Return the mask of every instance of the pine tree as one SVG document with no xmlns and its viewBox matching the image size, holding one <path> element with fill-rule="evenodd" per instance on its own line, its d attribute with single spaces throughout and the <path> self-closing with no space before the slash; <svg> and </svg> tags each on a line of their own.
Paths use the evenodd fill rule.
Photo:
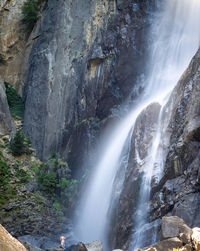
<svg viewBox="0 0 200 251">
<path fill-rule="evenodd" d="M 19 156 L 25 153 L 30 154 L 30 150 L 29 148 L 31 144 L 30 139 L 25 137 L 24 132 L 23 134 L 22 130 L 18 130 L 15 135 L 14 139 L 11 141 L 10 148 L 11 151 L 14 156 Z"/>
</svg>

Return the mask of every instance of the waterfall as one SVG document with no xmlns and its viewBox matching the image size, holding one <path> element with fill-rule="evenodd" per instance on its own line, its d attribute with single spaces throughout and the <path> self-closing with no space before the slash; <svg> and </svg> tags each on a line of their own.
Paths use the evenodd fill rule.
<svg viewBox="0 0 200 251">
<path fill-rule="evenodd" d="M 151 146 L 148 150 L 148 156 L 146 156 L 145 163 L 142 167 L 144 172 L 140 194 L 140 199 L 138 203 L 138 212 L 144 212 L 134 221 L 137 228 L 141 229 L 146 222 L 146 218 L 148 211 L 148 205 L 144 211 L 144 204 L 148 201 L 152 179 L 154 175 L 158 181 L 162 173 L 165 156 L 162 146 L 162 137 L 166 128 L 167 121 L 170 117 L 170 110 L 167 115 L 167 120 L 165 115 L 166 111 L 165 106 L 174 87 L 195 53 L 199 47 L 200 31 L 199 27 L 200 21 L 200 0 L 166 0 L 163 2 L 158 0 L 159 7 L 149 35 L 151 38 L 151 53 L 148 60 L 148 71 L 145 82 L 146 87 L 142 95 L 135 106 L 131 108 L 129 113 L 118 122 L 106 142 L 99 163 L 97 163 L 91 176 L 86 189 L 83 193 L 82 199 L 79 207 L 80 215 L 76 224 L 76 234 L 79 240 L 86 242 L 96 240 L 100 240 L 106 243 L 107 235 L 108 212 L 113 195 L 113 186 L 119 167 L 124 169 L 125 173 L 126 163 L 123 167 L 120 162 L 123 155 L 124 148 L 134 128 L 137 118 L 146 107 L 153 103 L 159 103 L 160 107 L 160 112 L 157 123 L 157 128 Z M 139 230 L 134 237 L 132 243 L 132 247 L 140 247 L 142 239 Z M 140 160 L 140 155 L 137 159 Z"/>
</svg>

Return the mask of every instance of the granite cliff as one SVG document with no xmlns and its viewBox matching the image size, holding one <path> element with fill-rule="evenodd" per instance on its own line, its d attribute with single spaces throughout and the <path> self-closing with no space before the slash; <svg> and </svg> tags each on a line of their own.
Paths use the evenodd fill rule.
<svg viewBox="0 0 200 251">
<path fill-rule="evenodd" d="M 85 172 L 84 160 L 87 159 L 87 164 L 95 158 L 91 153 L 98 141 L 104 128 L 112 121 L 117 119 L 121 105 L 126 101 L 127 108 L 130 101 L 134 102 L 144 89 L 143 83 L 147 69 L 146 59 L 148 55 L 151 39 L 147 36 L 155 10 L 155 1 L 139 0 L 101 0 L 97 1 L 85 0 L 57 0 L 45 1 L 40 10 L 40 16 L 31 33 L 25 33 L 21 20 L 21 8 L 25 0 L 0 0 L 0 22 L 1 26 L 0 43 L 0 148 L 3 153 L 3 162 L 7 161 L 13 177 L 16 173 L 13 168 L 19 161 L 22 169 L 31 168 L 31 160 L 21 159 L 17 161 L 11 158 L 4 144 L 5 136 L 9 141 L 22 123 L 13 119 L 9 111 L 4 82 L 8 82 L 17 89 L 23 99 L 25 107 L 24 118 L 22 122 L 24 132 L 30 139 L 38 157 L 45 162 L 54 151 L 62 159 L 68 161 L 73 175 L 80 171 Z M 198 51 L 177 85 L 164 109 L 163 118 L 166 123 L 166 133 L 163 139 L 163 147 L 166 157 L 162 176 L 158 184 L 153 178 L 151 196 L 149 203 L 150 209 L 148 217 L 148 226 L 145 230 L 146 238 L 145 246 L 150 244 L 150 240 L 153 232 L 157 232 L 156 242 L 161 239 L 161 217 L 166 216 L 177 216 L 182 217 L 189 227 L 200 226 L 199 208 L 200 204 L 199 190 L 200 186 L 199 154 L 200 120 L 199 108 L 200 82 L 200 51 Z M 137 164 L 136 147 L 142 160 L 146 158 L 148 149 L 157 126 L 156 122 L 160 111 L 160 105 L 154 102 L 144 110 L 137 119 L 135 128 L 132 135 L 130 151 L 123 189 L 113 214 L 110 232 L 110 243 L 112 248 L 128 248 L 133 228 L 142 175 L 141 171 L 143 163 Z M 51 228 L 55 222 L 61 227 L 59 219 L 54 217 L 55 209 L 44 197 L 31 197 L 33 192 L 38 188 L 33 174 L 30 190 L 28 185 L 16 189 L 19 194 L 18 199 L 8 200 L 1 208 L 1 223 L 17 236 L 28 234 L 38 235 L 53 234 Z M 15 212 L 14 203 L 17 209 L 21 207 L 23 210 Z M 48 224 L 43 224 L 45 219 L 46 211 Z M 25 214 L 27 220 L 22 220 Z M 15 227 L 14 221 L 19 222 Z M 40 209 L 44 211 L 40 216 Z"/>
</svg>

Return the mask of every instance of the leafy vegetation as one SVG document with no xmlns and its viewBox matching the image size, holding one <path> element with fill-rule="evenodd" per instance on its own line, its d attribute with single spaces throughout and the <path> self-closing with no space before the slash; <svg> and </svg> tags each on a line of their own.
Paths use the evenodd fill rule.
<svg viewBox="0 0 200 251">
<path fill-rule="evenodd" d="M 26 0 L 23 5 L 22 8 L 22 20 L 21 18 L 22 23 L 26 25 L 26 30 L 27 32 L 31 32 L 33 30 L 34 26 L 37 21 L 39 17 L 39 12 L 41 5 L 41 3 L 45 1 L 46 0 Z"/>
<path fill-rule="evenodd" d="M 20 180 L 20 184 L 23 183 L 27 183 L 30 179 L 30 173 L 20 168 L 19 169 L 19 165 L 15 165 L 14 168 L 15 172 L 15 176 Z"/>
<path fill-rule="evenodd" d="M 22 130 L 18 130 L 15 135 L 14 139 L 11 142 L 9 147 L 11 151 L 11 153 L 15 156 L 19 156 L 26 153 L 27 154 L 31 154 L 30 148 L 31 144 L 31 142 L 29 138 L 25 137 L 24 132 L 23 134 Z"/>
<path fill-rule="evenodd" d="M 70 171 L 69 170 L 68 164 L 60 159 L 56 157 L 57 158 L 51 158 L 46 162 L 41 164 L 37 167 L 34 167 L 33 169 L 36 175 L 36 179 L 40 190 L 44 192 L 54 199 L 55 200 L 54 205 L 55 208 L 59 211 L 61 207 L 61 204 L 65 206 L 69 206 L 73 201 L 74 197 L 77 195 L 78 187 L 78 181 L 74 179 L 68 178 L 66 174 L 65 175 L 66 170 Z M 54 154 L 53 157 L 55 157 Z"/>
<path fill-rule="evenodd" d="M 12 87 L 9 83 L 5 82 L 6 92 L 8 103 L 11 113 L 14 118 L 23 119 L 24 115 L 24 104 L 21 97 L 18 94 L 15 88 Z"/>
<path fill-rule="evenodd" d="M 1 166 L 0 171 L 0 184 L 3 185 L 7 185 L 10 179 L 10 174 L 11 176 L 9 168 L 6 163 L 6 162 L 1 159 L 0 160 L 0 168 Z"/>
<path fill-rule="evenodd" d="M 6 203 L 9 199 L 14 198 L 16 197 L 16 193 L 15 189 L 11 186 L 9 182 L 10 182 L 12 174 L 11 173 L 10 167 L 6 162 L 3 157 L 2 152 L 0 155 L 0 205 L 2 205 Z"/>
</svg>

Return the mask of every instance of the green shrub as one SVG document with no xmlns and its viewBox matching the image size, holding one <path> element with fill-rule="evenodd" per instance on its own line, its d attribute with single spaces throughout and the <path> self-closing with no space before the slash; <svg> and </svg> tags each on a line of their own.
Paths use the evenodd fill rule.
<svg viewBox="0 0 200 251">
<path fill-rule="evenodd" d="M 8 184 L 4 186 L 3 189 L 0 190 L 0 206 L 2 206 L 2 205 L 7 203 L 9 199 L 11 199 L 16 198 L 17 194 L 15 189 Z"/>
<path fill-rule="evenodd" d="M 26 0 L 23 5 L 22 8 L 22 20 L 21 18 L 22 23 L 26 25 L 26 30 L 27 32 L 31 32 L 33 30 L 34 26 L 37 21 L 39 17 L 39 12 L 41 5 L 41 3 L 45 1 L 46 0 Z"/>
<path fill-rule="evenodd" d="M 22 169 L 20 169 L 18 165 L 16 165 L 14 166 L 15 172 L 15 176 L 19 179 L 21 183 L 25 183 L 29 181 L 30 177 L 30 173 L 25 171 Z"/>
<path fill-rule="evenodd" d="M 10 179 L 10 174 L 11 176 L 9 168 L 6 163 L 2 160 L 0 158 L 0 183 L 2 186 L 8 184 Z"/>
<path fill-rule="evenodd" d="M 30 139 L 25 137 L 24 132 L 23 134 L 22 130 L 18 130 L 15 135 L 13 140 L 11 142 L 9 147 L 11 151 L 11 153 L 15 156 L 19 156 L 26 153 L 26 154 L 30 154 L 31 153 L 30 148 L 31 143 Z"/>
<path fill-rule="evenodd" d="M 14 118 L 23 119 L 24 115 L 24 104 L 21 97 L 18 94 L 15 88 L 12 87 L 9 83 L 5 82 L 6 92 L 8 103 L 10 110 L 11 113 Z"/>
<path fill-rule="evenodd" d="M 61 204 L 56 200 L 53 204 L 54 208 L 59 212 L 61 211 Z"/>
<path fill-rule="evenodd" d="M 74 179 L 68 179 L 64 177 L 60 177 L 59 175 L 59 171 L 63 168 L 68 168 L 68 164 L 60 159 L 56 158 L 51 158 L 45 163 L 43 163 L 36 167 L 34 165 L 33 170 L 36 175 L 36 180 L 38 184 L 39 188 L 39 189 L 48 194 L 56 200 L 55 203 L 55 208 L 57 208 L 58 207 L 57 202 L 63 205 L 69 206 L 69 205 L 77 194 L 78 188 L 78 181 Z M 52 154 L 52 156 L 57 156 L 54 154 Z"/>
</svg>

